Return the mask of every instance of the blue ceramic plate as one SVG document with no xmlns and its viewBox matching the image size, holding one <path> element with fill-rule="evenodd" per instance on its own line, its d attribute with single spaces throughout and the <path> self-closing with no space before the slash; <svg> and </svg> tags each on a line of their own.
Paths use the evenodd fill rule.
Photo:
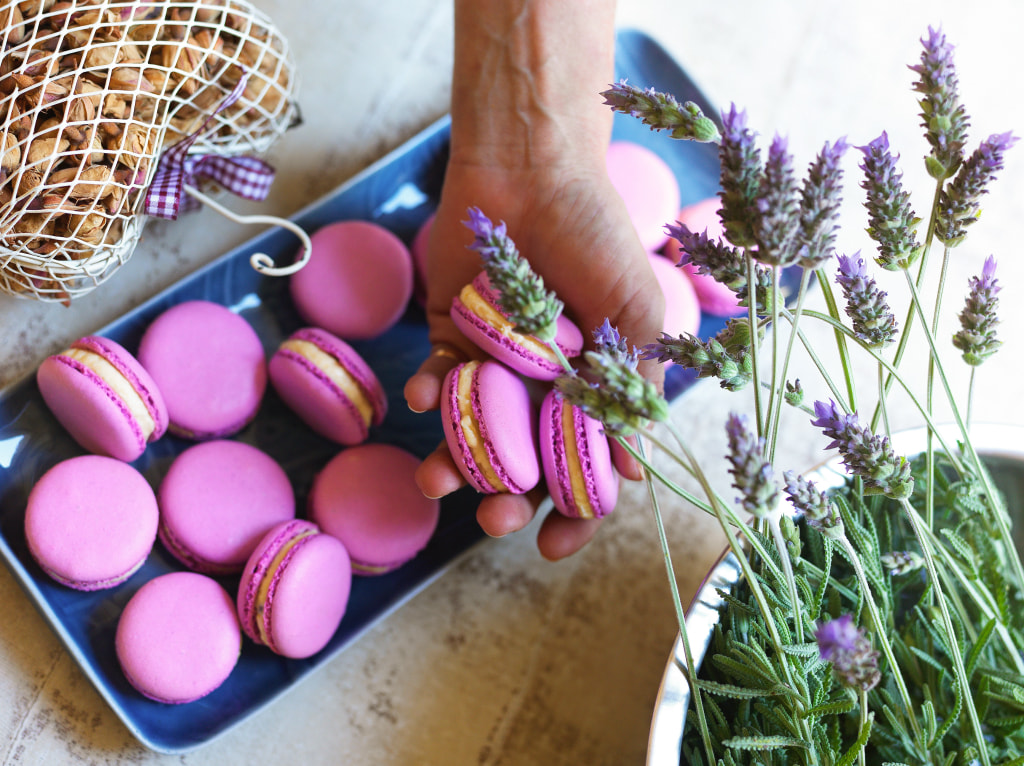
<svg viewBox="0 0 1024 766">
<path fill-rule="evenodd" d="M 348 610 L 335 636 L 325 649 L 307 660 L 288 660 L 246 641 L 237 668 L 220 688 L 200 701 L 171 707 L 142 698 L 124 679 L 115 656 L 114 635 L 119 614 L 129 597 L 148 579 L 181 567 L 158 544 L 142 569 L 118 589 L 86 593 L 62 587 L 44 575 L 29 555 L 22 527 L 27 496 L 35 481 L 54 463 L 82 452 L 46 409 L 31 376 L 0 393 L 0 554 L 98 690 L 135 736 L 150 749 L 170 753 L 187 751 L 212 739 L 270 703 L 349 644 L 363 632 L 437 577 L 450 562 L 484 537 L 475 522 L 476 494 L 467 489 L 445 499 L 437 532 L 426 549 L 413 561 L 387 576 L 356 579 Z M 248 265 L 251 253 L 266 252 L 278 263 L 289 262 L 297 248 L 292 233 L 273 229 L 228 253 L 99 331 L 133 351 L 149 322 L 166 309 L 188 299 L 203 299 L 221 303 L 245 317 L 257 329 L 268 355 L 302 322 L 289 302 L 286 279 L 263 278 Z M 342 219 L 373 219 L 408 242 L 437 204 L 447 155 L 449 125 L 443 119 L 294 218 L 307 232 Z M 414 415 L 404 404 L 402 385 L 429 351 L 423 312 L 413 304 L 399 324 L 379 339 L 353 344 L 378 374 L 389 394 L 389 414 L 371 439 L 399 445 L 423 457 L 444 437 L 437 413 Z M 301 509 L 314 474 L 336 453 L 337 447 L 304 428 L 269 389 L 256 420 L 238 436 L 278 459 L 291 477 Z M 616 116 L 615 137 L 648 145 L 670 164 L 680 182 L 683 205 L 712 196 L 717 190 L 717 153 L 713 147 L 673 141 L 624 116 Z M 618 35 L 617 76 L 708 106 L 678 65 L 649 37 L 625 30 Z M 173 458 L 190 443 L 167 436 L 152 445 L 135 465 L 156 487 Z M 666 389 L 672 399 L 693 381 L 681 370 L 669 369 Z M 701 334 L 717 332 L 723 321 L 708 317 Z M 238 582 L 227 577 L 222 583 L 233 593 Z"/>
</svg>

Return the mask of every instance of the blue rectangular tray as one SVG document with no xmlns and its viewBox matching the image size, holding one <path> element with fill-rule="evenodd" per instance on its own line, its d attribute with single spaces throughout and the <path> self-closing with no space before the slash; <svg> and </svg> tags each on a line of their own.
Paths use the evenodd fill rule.
<svg viewBox="0 0 1024 766">
<path fill-rule="evenodd" d="M 451 562 L 484 537 L 475 520 L 477 495 L 467 488 L 444 499 L 439 526 L 429 545 L 417 558 L 393 573 L 354 581 L 348 610 L 335 636 L 323 651 L 305 660 L 285 659 L 246 640 L 237 668 L 219 689 L 197 702 L 172 707 L 143 698 L 125 681 L 115 657 L 114 636 L 119 613 L 130 596 L 148 579 L 181 567 L 158 543 L 142 569 L 124 584 L 111 590 L 84 593 L 55 584 L 38 568 L 27 550 L 23 527 L 26 498 L 35 481 L 54 463 L 82 452 L 49 413 L 31 376 L 0 392 L 0 554 L 96 688 L 137 739 L 152 750 L 177 754 L 202 745 L 257 712 L 344 649 L 362 633 L 440 575 Z M 186 299 L 216 301 L 243 315 L 258 331 L 268 355 L 302 322 L 290 304 L 286 280 L 262 277 L 248 265 L 252 252 L 267 252 L 278 264 L 290 262 L 298 245 L 292 233 L 276 228 L 251 239 L 98 331 L 134 351 L 145 328 L 159 313 Z M 408 242 L 437 205 L 447 157 L 449 122 L 443 119 L 293 218 L 308 231 L 344 219 L 372 219 Z M 429 351 L 424 313 L 414 302 L 400 322 L 381 338 L 353 344 L 375 370 L 388 392 L 389 413 L 371 439 L 397 444 L 423 457 L 444 438 L 438 413 L 413 414 L 407 409 L 401 392 L 405 381 Z M 338 449 L 300 424 L 269 389 L 256 420 L 238 436 L 279 460 L 291 478 L 301 509 L 314 475 Z M 669 163 L 679 181 L 684 205 L 707 198 L 718 191 L 718 158 L 714 146 L 679 142 L 651 132 L 634 119 L 616 115 L 613 137 L 647 145 Z M 697 102 L 710 114 L 711 109 L 691 81 L 658 44 L 640 32 L 621 31 L 617 38 L 617 76 Z M 156 487 L 173 458 L 190 443 L 165 435 L 134 464 Z M 673 399 L 694 381 L 692 373 L 670 367 L 665 392 Z M 724 321 L 704 316 L 701 334 L 717 332 Z M 225 577 L 223 584 L 233 593 L 238 581 Z"/>
</svg>

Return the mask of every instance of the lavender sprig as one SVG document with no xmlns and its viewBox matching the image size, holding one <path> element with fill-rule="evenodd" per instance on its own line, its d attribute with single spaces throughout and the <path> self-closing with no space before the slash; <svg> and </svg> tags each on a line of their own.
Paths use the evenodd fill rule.
<svg viewBox="0 0 1024 766">
<path fill-rule="evenodd" d="M 759 263 L 771 266 L 789 266 L 794 260 L 796 242 L 800 221 L 797 183 L 794 175 L 792 155 L 788 151 L 786 139 L 776 135 L 769 147 L 755 202 L 757 214 L 754 220 L 754 236 L 757 242 L 757 249 L 754 257 Z"/>
<path fill-rule="evenodd" d="M 784 476 L 786 494 L 793 506 L 811 526 L 832 537 L 841 537 L 843 533 L 842 520 L 826 492 L 819 490 L 813 482 L 792 471 L 785 471 Z"/>
<path fill-rule="evenodd" d="M 483 267 L 499 296 L 499 305 L 517 332 L 534 336 L 543 341 L 553 341 L 556 333 L 556 322 L 565 306 L 553 291 L 546 290 L 542 278 L 533 271 L 529 263 L 519 252 L 509 236 L 504 221 L 495 226 L 479 208 L 472 207 L 468 209 L 469 220 L 462 223 L 474 233 L 474 241 L 469 247 L 481 256 Z"/>
<path fill-rule="evenodd" d="M 889 498 L 899 500 L 909 497 L 913 489 L 913 480 L 910 463 L 902 456 L 897 457 L 891 448 L 888 437 L 874 434 L 860 424 L 856 413 L 844 414 L 833 401 L 826 403 L 816 400 L 814 407 L 816 418 L 811 424 L 822 429 L 824 434 L 833 440 L 825 449 L 838 448 L 845 466 L 864 481 L 865 494 L 882 494 Z"/>
<path fill-rule="evenodd" d="M 920 39 L 924 49 L 921 55 L 920 64 L 909 67 L 920 76 L 913 86 L 914 90 L 922 94 L 920 101 L 922 124 L 926 131 L 925 136 L 932 148 L 931 154 L 926 158 L 926 167 L 931 176 L 940 181 L 950 177 L 957 171 L 961 163 L 969 120 L 958 94 L 958 79 L 953 62 L 953 48 L 941 31 L 929 27 L 927 37 Z"/>
<path fill-rule="evenodd" d="M 842 288 L 847 302 L 846 311 L 852 322 L 854 331 L 858 338 L 873 347 L 880 347 L 893 341 L 897 333 L 897 325 L 896 320 L 885 299 L 887 295 L 867 273 L 864 260 L 857 257 L 859 253 L 851 257 L 840 255 L 838 259 L 839 268 L 836 279 Z"/>
<path fill-rule="evenodd" d="M 745 415 L 731 414 L 727 421 L 726 428 L 728 439 L 729 451 L 726 457 L 732 467 L 729 472 L 733 475 L 733 487 L 741 492 L 741 496 L 737 499 L 743 509 L 756 518 L 763 518 L 771 513 L 777 507 L 780 490 L 774 475 L 771 463 L 764 459 L 765 438 L 757 436 L 749 426 L 748 420 Z"/>
<path fill-rule="evenodd" d="M 852 689 L 866 693 L 880 682 L 881 676 L 878 666 L 878 652 L 871 647 L 871 643 L 863 630 L 855 626 L 849 614 L 844 614 L 836 618 L 820 624 L 815 633 L 821 661 L 832 663 L 834 673 L 842 683 Z"/>
<path fill-rule="evenodd" d="M 564 374 L 555 381 L 555 386 L 569 402 L 601 422 L 608 436 L 628 436 L 643 428 L 651 421 L 664 421 L 668 416 L 668 404 L 655 386 L 637 371 L 638 350 L 627 351 L 626 342 L 606 319 L 604 324 L 594 332 L 595 350 L 584 352 L 584 374 Z"/>
<path fill-rule="evenodd" d="M 662 333 L 656 343 L 646 345 L 642 350 L 642 358 L 647 360 L 670 361 L 684 368 L 695 370 L 698 378 L 714 377 L 720 379 L 720 386 L 726 390 L 737 391 L 743 388 L 753 379 L 750 326 L 746 319 L 734 319 L 727 320 L 726 326 L 715 336 L 705 341 L 692 334 L 684 333 L 676 337 Z"/>
<path fill-rule="evenodd" d="M 708 237 L 707 232 L 695 233 L 681 222 L 665 226 L 666 232 L 679 242 L 680 258 L 677 265 L 693 264 L 699 274 L 711 276 L 714 280 L 728 287 L 736 294 L 739 305 L 749 306 L 750 294 L 748 272 L 744 256 L 741 250 L 716 238 Z M 755 265 L 755 280 L 754 297 L 758 314 L 771 313 L 774 296 L 771 271 L 763 266 Z"/>
<path fill-rule="evenodd" d="M 757 217 L 757 201 L 760 189 L 761 167 L 760 152 L 755 145 L 755 134 L 747 128 L 746 113 L 732 105 L 729 110 L 722 113 L 723 131 L 719 147 L 720 171 L 720 197 L 722 202 L 719 214 L 727 240 L 738 247 L 754 247 L 757 243 L 752 224 Z"/>
<path fill-rule="evenodd" d="M 949 248 L 960 244 L 966 235 L 966 228 L 980 216 L 980 199 L 988 190 L 989 183 L 1004 166 L 1004 153 L 1018 141 L 1010 132 L 990 135 L 962 164 L 954 179 L 943 188 L 937 207 L 935 236 Z"/>
<path fill-rule="evenodd" d="M 849 145 L 841 137 L 833 144 L 826 142 L 808 169 L 808 173 L 801 188 L 801 195 L 797 261 L 804 269 L 813 270 L 819 268 L 831 257 L 838 227 L 838 214 L 842 199 L 842 172 L 840 161 Z"/>
<path fill-rule="evenodd" d="M 991 255 L 985 261 L 981 275 L 973 277 L 969 280 L 969 292 L 965 302 L 965 307 L 959 315 L 961 328 L 953 337 L 953 345 L 962 352 L 963 360 L 971 366 L 979 366 L 1003 344 L 996 338 L 995 327 L 1000 323 L 996 311 L 999 302 L 997 296 L 1001 288 L 995 276 L 996 261 Z"/>
<path fill-rule="evenodd" d="M 865 174 L 861 185 L 868 195 L 865 204 L 868 214 L 868 234 L 878 245 L 878 255 L 875 260 L 883 269 L 892 270 L 908 268 L 923 250 L 916 238 L 916 229 L 920 221 L 911 208 L 909 193 L 902 187 L 902 174 L 895 167 L 899 156 L 891 154 L 887 133 L 883 131 L 879 136 L 868 144 L 859 148 L 864 156 L 860 167 Z"/>
<path fill-rule="evenodd" d="M 666 130 L 673 139 L 692 140 L 704 143 L 717 141 L 721 138 L 718 128 L 712 119 L 704 115 L 699 106 L 690 100 L 681 104 L 670 94 L 657 91 L 652 88 L 643 89 L 630 85 L 624 79 L 600 93 L 605 99 L 605 103 L 615 111 L 638 118 L 644 124 L 655 130 Z"/>
<path fill-rule="evenodd" d="M 901 576 L 919 570 L 924 564 L 924 558 L 919 554 L 912 551 L 893 551 L 881 554 L 880 561 L 884 568 L 893 576 Z"/>
</svg>

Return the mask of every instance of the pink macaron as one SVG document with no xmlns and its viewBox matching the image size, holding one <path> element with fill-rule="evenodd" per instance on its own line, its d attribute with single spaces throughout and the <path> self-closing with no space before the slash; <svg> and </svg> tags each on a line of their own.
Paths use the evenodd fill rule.
<svg viewBox="0 0 1024 766">
<path fill-rule="evenodd" d="M 317 328 L 304 328 L 297 331 L 284 341 L 271 358 L 268 366 L 271 383 L 284 402 L 315 432 L 342 445 L 355 445 L 367 440 L 371 428 L 382 423 L 387 411 L 386 393 L 374 371 L 350 345 L 327 331 Z"/>
<path fill-rule="evenodd" d="M 665 298 L 665 316 L 662 331 L 675 338 L 683 334 L 698 335 L 701 318 L 701 309 L 694 285 L 689 276 L 661 255 L 649 255 L 649 261 Z"/>
<path fill-rule="evenodd" d="M 203 300 L 194 300 L 180 303 L 163 312 L 148 326 L 140 342 L 138 358 L 159 386 L 167 406 L 171 432 L 181 437 L 199 440 L 225 437 L 237 433 L 254 418 L 264 393 L 267 379 L 265 352 L 259 337 L 246 319 L 220 304 Z"/>
<path fill-rule="evenodd" d="M 465 479 L 480 492 L 488 494 L 504 493 L 521 494 L 533 488 L 540 480 L 540 466 L 537 450 L 537 435 L 536 412 L 525 384 L 515 373 L 497 361 L 472 361 L 455 367 L 446 375 L 441 394 L 442 425 L 452 458 Z"/>
<path fill-rule="evenodd" d="M 348 604 L 352 575 L 350 558 L 343 544 L 334 536 L 322 533 L 317 525 L 309 521 L 298 519 L 276 525 L 263 538 L 248 560 L 240 581 L 236 605 L 243 631 L 255 642 L 282 656 L 299 659 L 311 656 L 325 647 L 339 626 Z"/>
<path fill-rule="evenodd" d="M 128 463 L 107 456 L 82 455 L 59 462 L 44 473 L 31 490 L 28 498 L 24 527 L 30 553 L 48 575 L 65 586 L 84 591 L 105 589 L 121 584 L 141 567 L 153 547 L 157 535 L 158 509 L 155 493 L 140 472 Z"/>
<path fill-rule="evenodd" d="M 222 685 L 236 665 L 240 654 L 242 638 L 234 603 L 228 592 L 212 578 L 193 572 L 171 572 L 154 578 L 143 585 L 128 601 L 118 621 L 115 637 L 116 654 L 126 678 L 141 694 L 156 701 L 168 704 L 183 704 L 202 698 Z"/>
<path fill-rule="evenodd" d="M 87 336 L 71 344 L 70 348 L 49 357 L 41 363 L 36 376 L 41 395 L 49 408 L 77 443 L 90 452 L 132 462 L 141 455 L 148 444 L 163 435 L 168 425 L 168 413 L 162 394 L 152 377 L 133 355 L 116 342 L 99 336 Z"/>
<path fill-rule="evenodd" d="M 612 463 L 610 447 L 601 423 L 564 399 L 558 392 L 553 390 L 546 395 L 541 405 L 539 423 L 539 444 L 545 479 L 555 507 L 566 517 L 588 519 L 601 518 L 613 510 L 617 500 L 619 485 L 619 476 Z"/>
<path fill-rule="evenodd" d="M 296 517 L 296 506 L 294 492 L 288 476 L 280 465 L 262 450 L 243 442 L 231 440 L 213 440 L 188 447 L 174 459 L 159 486 L 158 497 L 160 512 L 159 539 L 172 554 L 187 567 L 201 573 L 220 576 L 239 573 L 260 540 L 271 527 Z"/>
<path fill-rule="evenodd" d="M 606 162 L 609 178 L 622 199 L 642 245 L 650 252 L 657 252 L 669 239 L 664 227 L 673 220 L 680 206 L 681 195 L 678 183 L 671 168 L 658 154 L 643 145 L 628 141 L 618 140 L 610 143 L 607 151 Z"/>
<path fill-rule="evenodd" d="M 392 327 L 402 316 L 412 295 L 414 272 L 411 256 L 407 247 L 397 236 L 385 228 L 370 221 L 348 220 L 325 225 L 311 236 L 312 254 L 308 263 L 289 278 L 290 293 L 296 309 L 308 324 L 321 327 L 347 340 L 373 339 Z"/>
<path fill-rule="evenodd" d="M 499 295 L 492 286 L 485 272 L 481 273 L 453 299 L 450 315 L 459 330 L 482 350 L 507 366 L 527 377 L 539 380 L 552 380 L 559 376 L 564 370 L 556 354 L 544 343 L 532 336 L 518 333 L 499 306 Z M 557 319 L 555 343 L 568 360 L 581 354 L 583 346 L 583 332 L 563 313 Z"/>
<path fill-rule="evenodd" d="M 373 442 L 344 450 L 327 463 L 315 478 L 308 498 L 309 518 L 325 532 L 338 538 L 350 554 L 354 573 L 366 575 L 382 574 L 396 569 L 416 556 L 427 544 L 437 527 L 440 509 L 440 501 L 425 497 L 415 483 L 414 475 L 421 462 L 416 456 L 395 445 Z"/>
<path fill-rule="evenodd" d="M 746 312 L 746 308 L 739 305 L 736 294 L 727 286 L 717 281 L 709 274 L 700 274 L 694 264 L 687 264 L 681 268 L 689 277 L 694 287 L 701 309 L 709 314 L 722 317 L 739 315 Z M 711 197 L 683 208 L 678 214 L 677 220 L 696 233 L 706 233 L 710 240 L 720 240 L 725 233 L 718 212 L 722 204 L 718 197 Z M 671 237 L 664 247 L 663 255 L 674 264 L 678 263 L 682 255 L 679 242 Z"/>
</svg>

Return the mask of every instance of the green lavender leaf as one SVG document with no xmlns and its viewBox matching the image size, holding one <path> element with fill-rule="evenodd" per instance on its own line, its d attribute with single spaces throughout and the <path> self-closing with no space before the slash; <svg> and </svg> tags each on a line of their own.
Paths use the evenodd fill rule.
<svg viewBox="0 0 1024 766">
<path fill-rule="evenodd" d="M 725 747 L 741 750 L 773 750 L 780 747 L 807 748 L 808 744 L 802 740 L 791 737 L 777 736 L 750 736 L 746 737 L 734 737 L 722 742 Z"/>
</svg>

